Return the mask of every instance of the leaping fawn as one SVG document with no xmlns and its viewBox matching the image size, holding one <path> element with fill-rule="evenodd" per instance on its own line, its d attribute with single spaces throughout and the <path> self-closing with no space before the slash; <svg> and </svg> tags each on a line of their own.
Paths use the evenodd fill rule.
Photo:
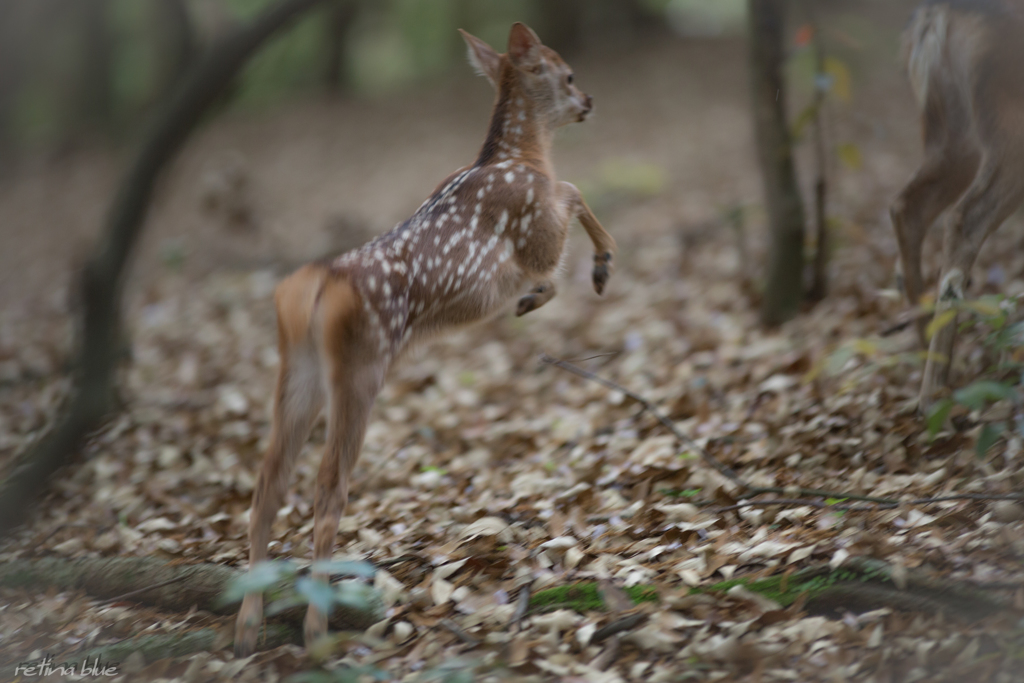
<svg viewBox="0 0 1024 683">
<path fill-rule="evenodd" d="M 360 454 L 370 410 L 391 364 L 413 340 L 489 316 L 532 285 L 518 300 L 517 316 L 533 311 L 552 299 L 556 289 L 551 279 L 562 258 L 570 222 L 577 217 L 594 244 L 593 286 L 601 294 L 611 271 L 615 242 L 599 223 L 574 185 L 556 180 L 550 156 L 554 130 L 566 124 L 583 121 L 592 109 L 592 99 L 576 87 L 572 70 L 525 25 L 517 22 L 511 29 L 507 54 L 498 54 L 485 43 L 463 31 L 471 62 L 498 90 L 488 132 L 476 162 L 447 177 L 409 220 L 359 249 L 329 261 L 308 264 L 280 283 L 275 293 L 280 363 L 269 448 L 255 487 L 250 520 L 250 568 L 266 558 L 271 525 L 282 504 L 292 467 L 315 419 L 326 403 L 328 433 L 315 491 L 314 560 L 332 556 L 339 522 L 347 503 L 350 474 Z M 235 650 L 239 657 L 254 652 L 263 614 L 263 594 L 246 594 L 236 623 Z M 326 633 L 328 616 L 310 604 L 303 631 L 307 645 Z"/>
</svg>

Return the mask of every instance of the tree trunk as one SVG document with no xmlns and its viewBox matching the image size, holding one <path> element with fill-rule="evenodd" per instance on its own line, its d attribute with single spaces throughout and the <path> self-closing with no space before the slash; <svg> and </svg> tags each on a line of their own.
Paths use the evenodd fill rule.
<svg viewBox="0 0 1024 683">
<path fill-rule="evenodd" d="M 16 148 L 15 140 L 14 121 L 15 108 L 21 80 L 22 58 L 20 41 L 16 40 L 20 17 L 15 6 L 15 0 L 0 0 L 0 174 L 8 166 Z"/>
<path fill-rule="evenodd" d="M 326 49 L 324 79 L 324 85 L 328 92 L 335 94 L 342 92 L 345 84 L 344 63 L 344 51 L 346 36 L 357 14 L 359 2 L 355 0 L 332 0 L 326 15 Z"/>
<path fill-rule="evenodd" d="M 755 137 L 761 169 L 770 230 L 769 262 L 761 315 L 762 322 L 767 325 L 776 325 L 789 319 L 797 313 L 802 298 L 804 257 L 804 215 L 793 163 L 791 139 L 785 111 L 786 96 L 783 77 L 784 49 L 784 0 L 748 0 L 749 18 L 750 63 Z"/>
<path fill-rule="evenodd" d="M 828 262 L 827 194 L 827 150 L 825 141 L 824 116 L 826 90 L 822 80 L 826 78 L 824 45 L 816 12 L 812 2 L 804 2 L 804 8 L 813 31 L 812 41 L 815 58 L 815 92 L 813 130 L 816 171 L 816 178 L 814 188 L 814 214 L 815 250 L 811 284 L 806 298 L 811 302 L 818 302 L 826 297 L 828 290 L 827 266 Z"/>
<path fill-rule="evenodd" d="M 543 22 L 543 33 L 545 44 L 549 45 L 563 55 L 570 56 L 579 46 L 582 38 L 585 8 L 580 0 L 560 0 L 556 2 L 545 2 L 541 4 L 541 18 Z"/>
<path fill-rule="evenodd" d="M 159 0 L 153 5 L 156 37 L 158 45 L 158 70 L 156 96 L 161 99 L 178 84 L 198 56 L 199 47 L 195 31 L 185 0 Z"/>
<path fill-rule="evenodd" d="M 115 407 L 115 371 L 121 345 L 121 292 L 125 265 L 141 231 L 153 191 L 160 174 L 183 145 L 210 106 L 251 55 L 275 33 L 301 13 L 318 4 L 322 0 L 279 0 L 246 26 L 219 40 L 157 113 L 131 165 L 126 172 L 106 220 L 106 230 L 85 268 L 81 280 L 83 318 L 75 366 L 73 390 L 50 431 L 19 459 L 18 464 L 0 488 L 0 539 L 27 519 L 31 505 L 44 488 L 49 478 Z"/>
<path fill-rule="evenodd" d="M 75 0 L 81 13 L 82 46 L 79 81 L 76 85 L 78 121 L 87 129 L 101 129 L 109 126 L 113 108 L 113 37 L 109 23 L 110 0 Z"/>
</svg>

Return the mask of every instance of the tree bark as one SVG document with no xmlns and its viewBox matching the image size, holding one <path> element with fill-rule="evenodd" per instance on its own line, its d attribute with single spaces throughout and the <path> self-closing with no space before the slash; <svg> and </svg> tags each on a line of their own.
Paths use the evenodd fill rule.
<svg viewBox="0 0 1024 683">
<path fill-rule="evenodd" d="M 824 116 L 826 90 L 822 80 L 826 78 L 825 65 L 825 51 L 816 12 L 812 2 L 804 2 L 804 8 L 813 31 L 812 41 L 815 59 L 815 89 L 813 131 L 816 171 L 816 178 L 814 188 L 814 214 L 815 250 L 811 284 L 807 296 L 808 301 L 815 303 L 827 297 L 828 287 L 827 267 L 828 263 L 827 190 L 827 150 L 825 141 Z"/>
<path fill-rule="evenodd" d="M 21 41 L 17 40 L 17 31 L 22 28 L 20 14 L 14 0 L 0 0 L 0 174 L 8 167 L 16 147 L 14 125 L 15 108 L 22 78 L 22 48 Z"/>
<path fill-rule="evenodd" d="M 348 31 L 356 17 L 359 6 L 358 0 L 332 0 L 326 15 L 326 50 L 324 80 L 324 86 L 330 94 L 337 94 L 343 91 L 345 86 L 344 61 L 344 48 Z"/>
<path fill-rule="evenodd" d="M 184 144 L 209 107 L 254 52 L 287 23 L 323 0 L 279 0 L 246 26 L 218 41 L 156 114 L 118 190 L 106 220 L 106 230 L 85 267 L 81 279 L 82 322 L 71 395 L 48 433 L 19 460 L 18 464 L 0 488 L 0 539 L 27 519 L 32 505 L 49 478 L 115 407 L 115 373 L 121 345 L 121 298 L 125 265 L 143 227 L 150 200 L 160 174 Z"/>
<path fill-rule="evenodd" d="M 755 137 L 761 169 L 770 230 L 770 244 L 766 283 L 761 312 L 761 321 L 767 325 L 777 325 L 793 317 L 798 311 L 803 292 L 804 242 L 804 212 L 795 173 L 790 132 L 785 111 L 786 96 L 783 77 L 784 49 L 784 0 L 748 0 L 749 28 L 749 50 Z"/>
<path fill-rule="evenodd" d="M 109 127 L 113 110 L 113 36 L 109 26 L 110 0 L 74 0 L 81 14 L 82 46 L 79 81 L 76 85 L 78 121 L 88 129 L 98 130 Z"/>
<path fill-rule="evenodd" d="M 178 85 L 196 59 L 199 51 L 199 46 L 196 34 L 185 0 L 158 0 L 153 7 L 158 48 L 159 72 L 156 91 L 157 97 L 163 97 Z"/>
</svg>

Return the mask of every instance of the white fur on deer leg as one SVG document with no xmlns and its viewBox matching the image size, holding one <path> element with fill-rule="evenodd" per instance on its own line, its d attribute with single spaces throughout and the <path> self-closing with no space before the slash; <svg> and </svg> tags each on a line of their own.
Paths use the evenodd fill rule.
<svg viewBox="0 0 1024 683">
<path fill-rule="evenodd" d="M 963 272 L 958 268 L 953 268 L 944 276 L 940 288 L 940 300 L 945 301 L 962 301 L 964 298 L 964 288 L 965 278 Z"/>
</svg>

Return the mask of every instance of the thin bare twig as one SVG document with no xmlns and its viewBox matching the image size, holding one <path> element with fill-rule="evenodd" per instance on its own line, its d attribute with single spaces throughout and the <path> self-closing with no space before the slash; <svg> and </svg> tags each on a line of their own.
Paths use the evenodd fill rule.
<svg viewBox="0 0 1024 683">
<path fill-rule="evenodd" d="M 185 574 L 182 574 L 168 580 L 147 586 L 110 598 L 107 602 L 115 603 L 155 589 L 161 588 L 172 584 L 180 582 L 189 577 Z"/>
<path fill-rule="evenodd" d="M 610 357 L 615 356 L 620 354 L 617 352 L 612 352 L 594 355 L 585 358 L 573 359 L 566 362 L 583 362 L 599 358 Z"/>
<path fill-rule="evenodd" d="M 520 587 L 519 593 L 517 599 L 517 606 L 509 626 L 514 627 L 518 625 L 524 617 L 528 611 L 531 594 L 532 581 Z"/>
<path fill-rule="evenodd" d="M 628 397 L 637 403 L 675 436 L 699 454 L 703 460 L 745 491 L 740 497 L 747 498 L 764 494 L 774 494 L 794 496 L 808 496 L 851 500 L 872 503 L 877 506 L 864 506 L 865 510 L 892 508 L 902 505 L 925 504 L 955 500 L 1024 500 L 1024 494 L 987 495 L 983 494 L 963 494 L 906 501 L 891 498 L 870 496 L 823 489 L 812 489 L 796 487 L 758 487 L 747 482 L 735 471 L 717 459 L 692 438 L 677 428 L 671 420 L 659 412 L 651 402 L 642 396 L 616 383 L 566 361 L 543 354 L 541 358 L 542 363 L 553 365 L 587 380 L 593 381 Z M 809 501 L 796 503 L 790 498 L 788 504 L 805 504 L 824 508 L 826 504 Z M 750 504 L 774 504 L 769 500 Z M 736 505 L 722 510 L 737 509 Z"/>
<path fill-rule="evenodd" d="M 603 651 L 591 661 L 590 666 L 601 671 L 607 670 L 618 658 L 621 647 L 621 637 L 617 635 L 613 635 L 609 640 Z"/>
<path fill-rule="evenodd" d="M 591 640 L 592 643 L 599 643 L 611 636 L 637 627 L 646 622 L 649 617 L 648 613 L 638 612 L 623 617 L 609 623 L 595 631 Z"/>
<path fill-rule="evenodd" d="M 920 307 L 914 307 L 908 311 L 904 312 L 897 321 L 882 329 L 879 333 L 879 337 L 887 337 L 902 331 L 917 323 L 919 320 L 931 318 L 933 311 Z"/>
<path fill-rule="evenodd" d="M 865 505 L 851 505 L 838 502 L 834 503 L 804 499 L 790 499 L 786 498 L 762 500 L 745 500 L 733 505 L 716 508 L 710 511 L 716 513 L 738 510 L 745 507 L 794 506 L 809 506 L 821 509 L 830 509 L 844 511 L 876 511 L 894 509 L 904 505 L 925 505 L 943 502 L 962 500 L 979 501 L 1014 500 L 1024 500 L 1024 494 L 996 494 L 992 495 L 978 494 L 955 495 L 915 499 L 891 503 L 884 503 Z M 833 496 L 839 499 L 843 496 Z"/>
<path fill-rule="evenodd" d="M 451 619 L 442 619 L 439 623 L 444 627 L 455 635 L 462 642 L 473 647 L 480 645 L 480 640 L 469 634 Z"/>
</svg>

